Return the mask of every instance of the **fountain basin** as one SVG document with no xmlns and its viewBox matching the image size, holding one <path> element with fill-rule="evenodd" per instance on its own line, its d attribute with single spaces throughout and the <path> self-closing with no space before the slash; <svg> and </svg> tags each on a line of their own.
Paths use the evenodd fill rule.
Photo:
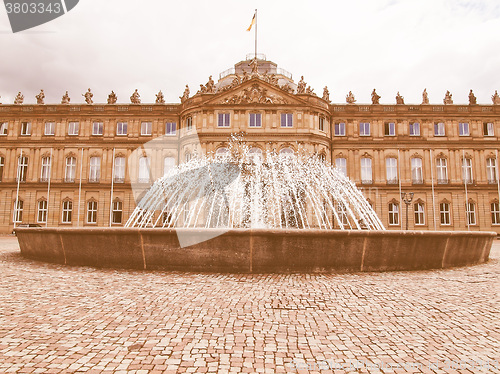
<svg viewBox="0 0 500 374">
<path fill-rule="evenodd" d="M 16 232 L 22 255 L 27 258 L 68 265 L 81 265 L 108 268 L 120 268 L 150 270 L 167 270 L 201 272 L 258 273 L 283 272 L 351 272 L 416 270 L 445 268 L 478 264 L 488 261 L 491 247 L 496 234 L 492 232 L 462 232 L 400 231 L 336 230 L 297 229 L 232 229 L 212 239 L 184 248 L 180 247 L 177 236 L 180 231 L 184 235 L 205 235 L 208 229 L 82 228 L 16 228 Z"/>
</svg>

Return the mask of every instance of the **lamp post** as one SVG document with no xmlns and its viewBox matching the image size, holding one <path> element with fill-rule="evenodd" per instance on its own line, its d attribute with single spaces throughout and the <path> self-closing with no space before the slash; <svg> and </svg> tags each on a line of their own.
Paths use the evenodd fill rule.
<svg viewBox="0 0 500 374">
<path fill-rule="evenodd" d="M 408 212 L 409 206 L 411 203 L 413 199 L 414 193 L 412 192 L 406 193 L 408 192 L 402 192 L 401 195 L 402 200 L 406 205 L 406 230 L 408 230 Z"/>
</svg>

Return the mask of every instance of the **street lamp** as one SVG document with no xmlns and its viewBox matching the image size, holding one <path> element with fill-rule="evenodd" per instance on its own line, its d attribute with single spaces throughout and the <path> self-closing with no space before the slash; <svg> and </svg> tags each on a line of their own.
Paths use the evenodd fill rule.
<svg viewBox="0 0 500 374">
<path fill-rule="evenodd" d="M 401 192 L 401 196 L 402 200 L 406 205 L 406 230 L 408 230 L 408 212 L 409 206 L 411 203 L 413 199 L 414 193 L 412 192 L 407 193 L 405 192 Z"/>
</svg>

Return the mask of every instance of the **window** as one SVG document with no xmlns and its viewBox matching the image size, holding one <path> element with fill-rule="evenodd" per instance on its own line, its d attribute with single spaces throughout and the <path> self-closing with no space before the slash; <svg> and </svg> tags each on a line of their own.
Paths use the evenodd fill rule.
<svg viewBox="0 0 500 374">
<path fill-rule="evenodd" d="M 484 136 L 494 136 L 494 124 L 491 122 L 484 122 L 483 125 L 483 132 Z"/>
<path fill-rule="evenodd" d="M 189 131 L 191 130 L 193 125 L 192 124 L 192 117 L 187 117 L 186 120 L 186 130 Z"/>
<path fill-rule="evenodd" d="M 372 162 L 371 158 L 361 158 L 361 182 L 364 184 L 371 184 L 372 182 Z"/>
<path fill-rule="evenodd" d="M 51 157 L 43 157 L 42 160 L 41 175 L 40 180 L 41 182 L 45 182 L 49 180 L 50 176 L 51 166 Z"/>
<path fill-rule="evenodd" d="M 444 158 L 439 158 L 436 160 L 437 176 L 437 183 L 440 184 L 446 184 L 448 183 L 447 164 L 447 160 Z"/>
<path fill-rule="evenodd" d="M 466 217 L 468 225 L 475 225 L 476 223 L 475 204 L 476 203 L 470 202 L 466 204 Z"/>
<path fill-rule="evenodd" d="M 64 202 L 63 200 L 62 211 L 62 223 L 71 223 L 72 221 L 72 205 L 73 205 L 71 200 L 65 200 Z"/>
<path fill-rule="evenodd" d="M 167 175 L 169 171 L 175 168 L 175 158 L 170 156 L 164 158 L 164 175 Z"/>
<path fill-rule="evenodd" d="M 73 182 L 75 181 L 76 171 L 76 158 L 74 157 L 67 157 L 66 159 L 65 174 L 65 182 Z"/>
<path fill-rule="evenodd" d="M 470 135 L 469 128 L 469 123 L 463 122 L 465 123 L 460 122 L 459 125 L 459 136 L 468 136 Z"/>
<path fill-rule="evenodd" d="M 349 221 L 348 220 L 347 210 L 345 206 L 346 205 L 341 202 L 340 201 L 337 205 L 337 212 L 339 219 L 340 223 L 339 221 L 340 226 L 343 226 L 348 225 Z"/>
<path fill-rule="evenodd" d="M 319 118 L 319 129 L 320 131 L 324 131 L 324 126 L 325 118 L 321 116 Z"/>
<path fill-rule="evenodd" d="M 47 221 L 48 208 L 48 204 L 47 200 L 39 200 L 37 206 L 37 222 L 40 223 L 46 223 Z"/>
<path fill-rule="evenodd" d="M 22 122 L 21 125 L 21 130 L 20 134 L 23 136 L 30 136 L 31 134 L 31 123 L 27 122 Z"/>
<path fill-rule="evenodd" d="M 16 200 L 14 203 L 14 209 L 13 222 L 18 223 L 22 222 L 23 218 L 23 207 L 24 203 L 23 200 Z"/>
<path fill-rule="evenodd" d="M 165 128 L 165 134 L 168 135 L 176 135 L 176 122 L 167 122 Z"/>
<path fill-rule="evenodd" d="M 464 182 L 468 184 L 472 183 L 473 179 L 472 168 L 472 159 L 468 158 L 464 158 L 462 164 L 462 178 Z"/>
<path fill-rule="evenodd" d="M 249 153 L 249 157 L 250 161 L 254 161 L 254 162 L 258 160 L 262 161 L 263 157 L 262 154 L 262 150 L 259 148 L 254 148 L 256 147 L 252 148 L 251 148 L 248 153 Z"/>
<path fill-rule="evenodd" d="M 216 155 L 220 156 L 225 155 L 227 155 L 229 151 L 227 148 L 223 147 L 216 149 Z"/>
<path fill-rule="evenodd" d="M 98 136 L 103 135 L 103 123 L 101 122 L 94 122 L 92 128 L 92 135 Z"/>
<path fill-rule="evenodd" d="M 496 163 L 496 159 L 492 158 L 488 158 L 486 161 L 487 175 L 487 179 L 489 184 L 492 184 L 497 183 L 497 176 Z"/>
<path fill-rule="evenodd" d="M 450 219 L 450 204 L 445 202 L 441 203 L 440 202 L 439 208 L 440 206 L 440 219 L 441 225 L 450 225 L 451 220 Z"/>
<path fill-rule="evenodd" d="M 188 151 L 186 151 L 185 154 L 185 162 L 189 162 L 193 157 L 191 153 Z"/>
<path fill-rule="evenodd" d="M 360 128 L 360 136 L 370 136 L 370 123 L 368 122 L 360 122 L 359 126 Z"/>
<path fill-rule="evenodd" d="M 442 122 L 438 122 L 440 123 L 435 123 L 434 128 L 434 135 L 437 136 L 445 136 L 445 124 Z"/>
<path fill-rule="evenodd" d="M 412 158 L 411 159 L 412 184 L 422 184 L 423 182 L 422 160 L 421 158 L 416 157 Z"/>
<path fill-rule="evenodd" d="M 152 122 L 142 122 L 141 125 L 141 136 L 151 136 L 152 134 Z"/>
<path fill-rule="evenodd" d="M 384 128 L 385 130 L 384 135 L 387 136 L 395 136 L 395 123 L 393 122 L 386 122 Z"/>
<path fill-rule="evenodd" d="M 87 223 L 92 224 L 98 223 L 97 222 L 97 208 L 98 204 L 97 201 L 89 201 L 87 204 Z"/>
<path fill-rule="evenodd" d="M 16 181 L 26 182 L 27 176 L 28 161 L 28 157 L 24 156 L 19 156 L 18 161 L 17 176 Z"/>
<path fill-rule="evenodd" d="M 334 126 L 334 132 L 335 136 L 345 136 L 346 134 L 346 127 L 344 122 L 336 122 Z"/>
<path fill-rule="evenodd" d="M 149 183 L 150 181 L 149 158 L 144 156 L 139 158 L 139 169 L 138 182 L 141 183 Z"/>
<path fill-rule="evenodd" d="M 409 130 L 410 136 L 420 136 L 420 125 L 418 122 L 414 122 L 409 124 Z"/>
<path fill-rule="evenodd" d="M 4 167 L 5 161 L 4 157 L 0 156 L 0 182 L 2 182 L 3 176 Z"/>
<path fill-rule="evenodd" d="M 344 176 L 347 177 L 347 169 L 346 158 L 340 157 L 339 157 L 335 159 L 335 166 L 340 173 Z"/>
<path fill-rule="evenodd" d="M 390 184 L 398 184 L 398 180 L 397 159 L 392 157 L 386 159 L 386 173 L 387 183 Z"/>
<path fill-rule="evenodd" d="M 399 225 L 399 205 L 396 203 L 389 203 L 389 225 Z"/>
<path fill-rule="evenodd" d="M 79 122 L 69 122 L 68 125 L 68 135 L 73 136 L 75 136 L 79 134 Z"/>
<path fill-rule="evenodd" d="M 100 157 L 95 156 L 90 158 L 89 183 L 90 182 L 99 182 L 100 178 Z"/>
<path fill-rule="evenodd" d="M 230 125 L 230 113 L 219 113 L 218 116 L 218 127 L 229 127 Z"/>
<path fill-rule="evenodd" d="M 290 156 L 294 154 L 294 153 L 293 149 L 292 149 L 288 147 L 284 148 L 283 148 L 279 151 L 279 155 L 286 156 Z"/>
<path fill-rule="evenodd" d="M 252 127 L 260 127 L 262 126 L 261 113 L 250 113 L 249 116 L 249 126 Z"/>
<path fill-rule="evenodd" d="M 6 136 L 8 133 L 8 123 L 6 122 L 0 122 L 0 136 Z"/>
<path fill-rule="evenodd" d="M 320 153 L 318 157 L 318 159 L 321 161 L 319 162 L 325 163 L 326 161 L 326 155 L 324 153 Z"/>
<path fill-rule="evenodd" d="M 55 123 L 53 122 L 46 122 L 45 124 L 45 128 L 44 135 L 48 135 L 52 136 L 55 135 Z"/>
<path fill-rule="evenodd" d="M 113 202 L 112 211 L 112 224 L 121 224 L 122 222 L 122 202 L 118 200 L 117 200 Z"/>
<path fill-rule="evenodd" d="M 416 225 L 425 225 L 425 219 L 424 208 L 424 204 L 420 202 L 414 204 L 415 224 Z"/>
<path fill-rule="evenodd" d="M 114 182 L 117 183 L 123 183 L 125 179 L 125 157 L 124 157 L 118 156 L 120 157 L 115 157 Z"/>
<path fill-rule="evenodd" d="M 117 122 L 117 126 L 116 135 L 122 135 L 120 136 L 127 135 L 127 122 Z"/>
<path fill-rule="evenodd" d="M 494 203 L 491 203 L 491 210 L 492 224 L 495 225 L 500 225 L 500 203 L 496 202 L 492 202 Z"/>
<path fill-rule="evenodd" d="M 171 213 L 166 211 L 164 211 L 162 217 L 162 222 L 163 226 L 170 227 L 170 226 L 173 222 L 173 217 Z"/>
<path fill-rule="evenodd" d="M 292 113 L 281 113 L 281 127 L 292 127 L 293 125 L 293 117 Z"/>
</svg>

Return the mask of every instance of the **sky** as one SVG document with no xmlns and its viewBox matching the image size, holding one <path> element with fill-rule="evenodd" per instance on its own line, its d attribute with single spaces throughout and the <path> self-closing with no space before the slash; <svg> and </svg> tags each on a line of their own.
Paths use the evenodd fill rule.
<svg viewBox="0 0 500 374">
<path fill-rule="evenodd" d="M 137 88 L 144 104 L 154 102 L 156 93 L 161 89 L 168 103 L 178 103 L 186 84 L 190 86 L 192 94 L 213 75 L 215 82 L 221 73 L 254 52 L 254 31 L 246 32 L 254 13 L 258 9 L 258 51 L 291 73 L 296 83 L 302 75 L 320 97 L 324 86 L 328 86 L 332 103 L 345 103 L 345 95 L 351 90 L 359 103 L 369 103 L 372 90 L 376 88 L 383 104 L 395 103 L 396 92 L 400 92 L 407 104 L 421 104 L 423 88 L 427 89 L 431 103 L 441 104 L 447 89 L 452 93 L 455 104 L 468 103 L 469 90 L 473 89 L 479 104 L 491 104 L 491 97 L 495 90 L 500 90 L 500 2 L 496 0 L 331 0 L 327 1 L 235 0 L 187 1 L 143 0 L 80 0 L 79 4 L 67 14 L 36 28 L 12 34 L 5 8 L 0 7 L 0 103 L 11 103 L 19 90 L 25 95 L 25 103 L 36 103 L 35 96 L 44 88 L 47 103 L 59 103 L 65 91 L 69 91 L 72 103 L 84 103 L 83 93 L 91 87 L 96 103 L 104 103 L 112 89 L 118 95 L 118 102 L 126 103 Z"/>
</svg>

